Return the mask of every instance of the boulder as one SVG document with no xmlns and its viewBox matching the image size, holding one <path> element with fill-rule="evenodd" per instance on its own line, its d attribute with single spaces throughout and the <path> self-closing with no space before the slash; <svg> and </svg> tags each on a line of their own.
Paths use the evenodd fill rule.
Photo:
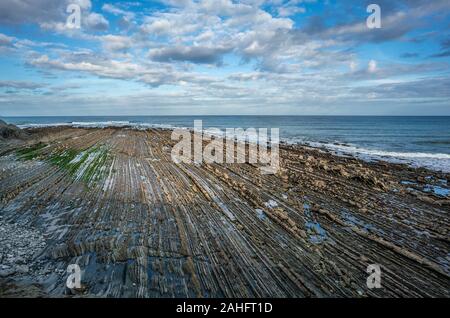
<svg viewBox="0 0 450 318">
<path fill-rule="evenodd" d="M 28 134 L 21 129 L 16 126 L 11 124 L 7 124 L 7 123 L 1 120 L 0 121 L 0 138 L 7 139 L 11 139 L 9 138 L 16 139 L 22 139 L 26 137 Z"/>
</svg>

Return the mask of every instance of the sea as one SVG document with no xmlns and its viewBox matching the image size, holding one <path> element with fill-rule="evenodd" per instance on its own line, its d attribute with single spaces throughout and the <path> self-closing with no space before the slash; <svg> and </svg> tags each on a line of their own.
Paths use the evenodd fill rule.
<svg viewBox="0 0 450 318">
<path fill-rule="evenodd" d="M 437 171 L 450 172 L 450 116 L 427 116 L 423 117 L 405 116 L 68 116 L 64 117 L 0 117 L 4 121 L 17 125 L 22 128 L 53 126 L 101 127 L 116 126 L 133 126 L 137 128 L 173 128 L 178 127 L 193 128 L 195 120 L 202 120 L 204 129 L 218 128 L 225 132 L 225 128 L 279 128 L 280 140 L 287 143 L 294 143 L 321 148 L 325 148 L 339 155 L 347 156 L 351 155 L 367 161 L 380 160 L 397 163 L 404 163 L 414 167 L 425 167 Z"/>
</svg>

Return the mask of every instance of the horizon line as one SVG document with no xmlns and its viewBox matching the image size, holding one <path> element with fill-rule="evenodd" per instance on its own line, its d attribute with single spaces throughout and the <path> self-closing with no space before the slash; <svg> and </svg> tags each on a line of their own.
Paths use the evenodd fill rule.
<svg viewBox="0 0 450 318">
<path fill-rule="evenodd" d="M 284 117 L 288 116 L 303 117 L 450 117 L 450 115 L 344 115 L 328 115 L 296 114 L 267 115 L 260 115 L 244 114 L 246 115 L 230 114 L 213 115 L 209 114 L 199 114 L 197 115 L 22 115 L 4 116 L 0 115 L 0 118 L 20 118 L 29 117 L 37 118 L 54 117 L 77 117 L 81 118 L 94 117 L 193 117 L 197 116 L 208 117 L 238 117 L 236 116 L 245 117 Z"/>
</svg>

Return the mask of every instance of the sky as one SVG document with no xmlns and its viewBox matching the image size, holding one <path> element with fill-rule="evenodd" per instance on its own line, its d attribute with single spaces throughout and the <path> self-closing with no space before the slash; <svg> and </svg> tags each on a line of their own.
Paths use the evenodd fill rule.
<svg viewBox="0 0 450 318">
<path fill-rule="evenodd" d="M 0 116 L 161 115 L 450 115 L 450 0 L 338 0 L 165 0 L 141 1 L 39 0 L 0 0 Z M 367 5 L 376 3 L 381 10 L 381 28 L 368 28 L 366 20 L 373 12 L 367 12 Z M 73 28 L 67 21 L 72 12 L 66 10 L 71 3 L 80 7 L 80 28 Z"/>
</svg>

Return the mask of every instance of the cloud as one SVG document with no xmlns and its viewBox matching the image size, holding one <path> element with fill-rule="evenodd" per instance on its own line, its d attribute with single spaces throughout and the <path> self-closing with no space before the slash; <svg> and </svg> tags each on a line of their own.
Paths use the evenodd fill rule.
<svg viewBox="0 0 450 318">
<path fill-rule="evenodd" d="M 176 71 L 171 65 L 158 63 L 151 63 L 144 61 L 137 63 L 129 61 L 108 59 L 99 56 L 89 51 L 80 51 L 78 52 L 66 52 L 62 54 L 59 59 L 52 59 L 45 55 L 36 57 L 27 62 L 29 65 L 45 69 L 75 72 L 80 72 L 104 78 L 108 78 L 124 80 L 129 80 L 143 83 L 155 87 L 163 85 L 186 83 L 197 85 L 204 85 L 217 81 L 211 77 L 199 74 Z"/>
<path fill-rule="evenodd" d="M 6 24 L 38 23 L 47 20 L 55 20 L 60 17 L 63 8 L 64 2 L 56 0 L 12 0 L 10 1 L 0 1 L 0 24 Z"/>
<path fill-rule="evenodd" d="M 136 24 L 135 19 L 136 19 L 136 15 L 134 12 L 125 10 L 118 7 L 118 6 L 111 4 L 107 3 L 102 6 L 103 11 L 120 17 L 117 23 L 121 30 L 127 30 L 129 29 Z M 123 6 L 127 6 L 127 3 L 123 4 L 121 5 Z M 129 2 L 128 5 L 130 4 Z"/>
<path fill-rule="evenodd" d="M 0 1 L 0 24 L 8 25 L 29 24 L 27 23 L 37 24 L 42 28 L 48 30 L 53 30 L 60 33 L 72 31 L 66 27 L 66 22 L 68 15 L 66 11 L 69 4 L 75 4 L 80 6 L 82 21 L 82 25 L 88 29 L 94 31 L 103 31 L 107 30 L 109 23 L 102 15 L 91 11 L 92 5 L 91 0 L 11 0 L 7 1 Z"/>
<path fill-rule="evenodd" d="M 87 17 L 83 20 L 84 24 L 82 25 L 86 25 L 89 29 L 99 31 L 106 31 L 109 27 L 109 23 L 101 14 L 95 13 L 91 13 L 87 15 Z"/>
<path fill-rule="evenodd" d="M 136 16 L 135 15 L 133 12 L 129 11 L 123 10 L 114 5 L 110 4 L 107 3 L 102 6 L 102 10 L 109 13 L 116 15 L 126 16 L 127 18 L 132 19 Z"/>
<path fill-rule="evenodd" d="M 303 28 L 295 31 L 298 38 L 303 39 L 311 34 L 322 39 L 332 38 L 337 41 L 359 43 L 382 43 L 399 39 L 406 35 L 410 32 L 417 29 L 430 24 L 429 16 L 450 10 L 450 3 L 445 0 L 428 1 L 420 0 L 415 1 L 399 1 L 395 6 L 394 1 L 386 1 L 376 2 L 380 5 L 382 12 L 382 27 L 379 29 L 369 29 L 366 25 L 366 21 L 360 17 L 353 19 L 348 15 L 344 16 L 343 20 L 334 25 L 327 26 L 325 22 L 326 17 L 318 16 L 312 16 L 309 20 L 308 24 Z M 350 12 L 355 5 L 354 1 L 343 1 L 341 5 L 343 6 L 344 12 Z M 365 6 L 371 1 L 355 4 L 365 13 Z M 333 11 L 334 19 L 339 16 Z"/>
<path fill-rule="evenodd" d="M 450 55 L 450 39 L 448 38 L 447 38 L 441 41 L 441 52 L 433 54 L 429 57 L 436 58 L 449 57 Z"/>
<path fill-rule="evenodd" d="M 130 49 L 132 47 L 133 43 L 132 39 L 126 36 L 112 35 L 109 34 L 101 37 L 101 40 L 103 48 L 108 51 L 122 51 Z"/>
<path fill-rule="evenodd" d="M 176 47 L 172 47 L 160 48 L 151 50 L 149 54 L 150 58 L 156 61 L 161 62 L 186 61 L 199 64 L 220 64 L 222 60 L 223 55 L 231 51 L 232 47 L 218 47 L 196 46 L 192 46 L 188 47 L 184 46 L 180 46 Z"/>
<path fill-rule="evenodd" d="M 200 12 L 204 12 L 211 15 L 221 15 L 230 16 L 248 14 L 254 12 L 254 7 L 250 5 L 244 3 L 240 3 L 234 2 L 230 0 L 204 0 L 198 3 L 197 7 Z"/>
<path fill-rule="evenodd" d="M 278 16 L 282 17 L 286 17 L 294 15 L 300 13 L 305 13 L 306 11 L 305 7 L 300 7 L 299 4 L 305 2 L 316 2 L 313 0 L 314 1 L 294 0 L 290 0 L 285 3 L 277 7 L 277 10 Z"/>
<path fill-rule="evenodd" d="M 15 48 L 15 42 L 17 39 L 13 37 L 8 36 L 4 34 L 0 33 L 0 54 L 8 54 L 14 52 Z"/>
<path fill-rule="evenodd" d="M 0 46 L 11 46 L 15 38 L 13 37 L 8 36 L 4 34 L 0 33 Z"/>
<path fill-rule="evenodd" d="M 143 69 L 140 65 L 133 63 L 102 59 L 88 53 L 83 53 L 79 55 L 75 54 L 66 57 L 66 60 L 58 59 L 50 59 L 47 55 L 43 55 L 29 61 L 29 64 L 35 66 L 50 69 L 69 71 L 78 71 L 91 73 L 101 77 L 105 77 L 123 79 L 132 79 L 137 75 L 143 73 Z"/>
<path fill-rule="evenodd" d="M 0 81 L 0 88 L 9 88 L 20 89 L 33 90 L 47 86 L 46 84 L 24 81 Z"/>
<path fill-rule="evenodd" d="M 351 61 L 349 65 L 349 66 L 351 70 L 351 71 L 355 71 L 357 69 L 358 65 L 355 61 Z"/>
<path fill-rule="evenodd" d="M 374 60 L 370 60 L 368 64 L 368 72 L 371 73 L 375 73 L 377 70 L 377 62 Z"/>
<path fill-rule="evenodd" d="M 399 56 L 402 58 L 416 58 L 420 56 L 418 53 L 412 53 L 406 52 L 408 53 L 404 53 Z"/>
<path fill-rule="evenodd" d="M 18 88 L 8 86 L 15 94 L 0 94 L 0 108 L 11 103 L 32 105 L 63 104 L 98 109 L 108 110 L 108 105 L 128 105 L 144 111 L 148 107 L 179 109 L 185 104 L 207 112 L 209 104 L 236 111 L 270 109 L 275 112 L 281 109 L 298 109 L 322 111 L 334 107 L 358 107 L 397 98 L 406 100 L 408 95 L 416 101 L 429 99 L 443 104 L 447 96 L 443 92 L 449 67 L 445 59 L 430 59 L 424 46 L 440 40 L 440 47 L 433 57 L 446 58 L 450 42 L 431 22 L 443 27 L 448 1 L 391 1 L 379 0 L 382 11 L 382 29 L 372 31 L 366 27 L 365 1 L 357 2 L 346 0 L 324 6 L 322 16 L 310 15 L 313 1 L 289 0 L 218 0 L 214 1 L 162 0 L 150 8 L 145 2 L 133 3 L 106 2 L 97 13 L 89 0 L 79 1 L 83 8 L 82 31 L 67 30 L 65 23 L 65 6 L 69 0 L 10 1 L 11 7 L 0 12 L 0 23 L 5 25 L 36 24 L 50 38 L 56 31 L 58 43 L 21 39 L 20 33 L 0 34 L 0 50 L 12 52 L 18 65 L 24 62 L 27 67 L 53 76 L 49 81 L 77 77 L 77 87 L 65 88 L 55 85 L 45 87 L 46 96 L 39 95 L 38 101 L 17 93 Z M 384 50 L 384 42 L 401 43 L 410 51 L 400 55 L 405 63 L 396 62 L 404 47 L 399 50 Z M 439 93 L 422 89 L 414 91 L 419 85 L 429 88 L 433 80 L 439 81 Z M 116 16 L 110 22 L 99 13 Z M 298 17 L 305 12 L 309 14 L 310 18 Z M 47 6 L 46 10 L 39 10 L 41 5 Z M 31 18 L 26 15 L 31 12 L 36 13 Z M 108 83 L 107 87 L 100 87 L 102 83 Z M 76 88 L 88 86 L 89 90 Z"/>
<path fill-rule="evenodd" d="M 435 58 L 448 57 L 450 56 L 450 50 L 444 50 L 446 51 L 442 51 L 439 53 L 434 54 L 429 57 L 431 57 Z"/>
<path fill-rule="evenodd" d="M 367 87 L 361 87 L 353 89 L 353 92 L 362 95 L 370 93 L 374 94 L 380 98 L 387 99 L 402 99 L 423 98 L 426 96 L 428 99 L 433 98 L 442 98 L 446 99 L 450 98 L 450 90 L 447 88 L 450 87 L 450 79 L 445 77 L 434 77 L 411 81 L 405 81 L 393 82 Z"/>
</svg>

